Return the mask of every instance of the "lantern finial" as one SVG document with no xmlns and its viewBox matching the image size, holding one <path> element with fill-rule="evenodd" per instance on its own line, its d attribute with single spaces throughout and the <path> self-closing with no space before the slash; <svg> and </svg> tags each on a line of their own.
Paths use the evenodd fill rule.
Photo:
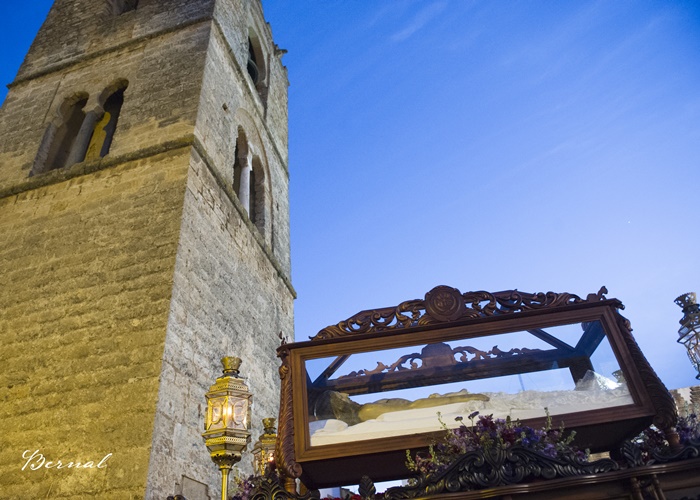
<svg viewBox="0 0 700 500">
<path fill-rule="evenodd" d="M 223 372 L 225 376 L 229 376 L 238 377 L 239 373 L 240 366 L 242 362 L 241 358 L 235 357 L 225 357 L 221 359 L 223 367 Z"/>
</svg>

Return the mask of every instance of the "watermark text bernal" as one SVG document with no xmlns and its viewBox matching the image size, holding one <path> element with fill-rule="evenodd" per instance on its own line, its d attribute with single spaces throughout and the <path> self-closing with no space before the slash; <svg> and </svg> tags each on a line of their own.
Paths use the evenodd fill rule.
<svg viewBox="0 0 700 500">
<path fill-rule="evenodd" d="M 66 468 L 81 469 L 103 469 L 107 467 L 107 462 L 112 455 L 112 452 L 106 455 L 96 463 L 92 460 L 84 462 L 72 461 L 62 462 L 61 460 L 49 461 L 38 449 L 33 451 L 25 450 L 21 457 L 26 460 L 21 470 L 37 470 L 42 468 L 51 469 L 62 469 Z"/>
</svg>

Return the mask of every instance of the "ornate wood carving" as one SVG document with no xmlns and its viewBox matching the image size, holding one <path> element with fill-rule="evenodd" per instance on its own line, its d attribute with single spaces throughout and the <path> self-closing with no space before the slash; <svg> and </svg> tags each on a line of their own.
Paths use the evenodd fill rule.
<svg viewBox="0 0 700 500">
<path fill-rule="evenodd" d="M 483 351 L 471 346 L 461 346 L 453 348 L 443 342 L 426 346 L 421 353 L 414 353 L 402 356 L 391 365 L 387 365 L 382 362 L 377 362 L 377 367 L 373 369 L 364 369 L 353 371 L 346 375 L 337 378 L 340 380 L 350 378 L 375 375 L 381 373 L 389 373 L 397 371 L 414 370 L 420 370 L 424 368 L 448 366 L 460 363 L 469 363 L 470 361 L 498 359 L 522 354 L 530 352 L 541 351 L 538 349 L 516 348 L 505 351 L 500 350 L 497 345 L 488 351 Z M 422 364 L 419 366 L 416 360 L 421 360 Z M 454 358 L 460 354 L 459 361 Z M 473 356 L 470 360 L 469 355 Z"/>
<path fill-rule="evenodd" d="M 367 476 L 362 476 L 359 485 L 358 492 L 362 500 L 374 500 L 376 493 L 376 489 L 374 484 L 372 480 Z"/>
<path fill-rule="evenodd" d="M 465 304 L 464 296 L 455 288 L 444 286 L 438 286 L 429 291 L 425 296 L 425 307 L 426 313 L 439 321 L 455 321 L 461 317 Z"/>
<path fill-rule="evenodd" d="M 386 332 L 398 329 L 469 319 L 510 314 L 531 310 L 560 307 L 568 305 L 605 300 L 606 288 L 602 287 L 597 294 L 588 294 L 585 300 L 574 294 L 549 292 L 545 293 L 526 293 L 513 290 L 492 293 L 481 291 L 462 293 L 457 289 L 446 286 L 437 286 L 427 293 L 424 300 L 419 299 L 406 301 L 394 307 L 362 311 L 340 323 L 325 328 L 310 340 L 319 340 L 361 334 Z"/>
<path fill-rule="evenodd" d="M 678 418 L 677 410 L 673 398 L 645 357 L 631 333 L 632 329 L 629 320 L 616 311 L 615 313 L 618 326 L 628 350 L 650 397 L 656 412 L 653 421 L 654 425 L 665 433 L 667 439 L 673 449 L 678 450 L 679 446 L 679 438 L 675 428 Z M 619 308 L 625 308 L 621 304 Z"/>
<path fill-rule="evenodd" d="M 281 382 L 279 423 L 278 428 L 278 439 L 275 454 L 278 468 L 283 476 L 290 479 L 290 490 L 295 478 L 301 477 L 302 467 L 295 461 L 294 438 L 294 428 L 292 399 L 292 382 L 290 374 L 289 357 L 289 351 L 283 344 L 278 350 L 278 356 L 282 362 L 279 371 Z"/>
<path fill-rule="evenodd" d="M 644 465 L 643 455 L 641 449 L 631 441 L 624 441 L 620 449 L 621 456 L 625 461 L 629 467 L 638 467 Z"/>
<path fill-rule="evenodd" d="M 645 463 L 641 449 L 637 444 L 631 441 L 625 441 L 621 448 L 621 454 L 628 467 L 638 467 L 651 464 L 663 464 L 696 458 L 700 457 L 700 441 L 691 441 L 677 449 L 659 450 L 650 450 L 650 461 Z"/>
<path fill-rule="evenodd" d="M 319 500 L 320 496 L 318 490 L 313 490 L 303 495 L 292 492 L 286 490 L 283 484 L 283 480 L 274 472 L 268 472 L 263 476 L 258 476 L 253 479 L 253 488 L 248 500 Z"/>
<path fill-rule="evenodd" d="M 441 474 L 433 477 L 419 476 L 412 486 L 389 488 L 385 494 L 385 500 L 394 500 L 427 497 L 444 493 L 461 492 L 521 483 L 527 480 L 536 478 L 551 479 L 602 473 L 620 469 L 618 464 L 609 458 L 588 463 L 571 454 L 562 459 L 555 459 L 538 452 L 518 446 L 505 449 L 499 447 L 470 452 L 463 455 Z"/>
</svg>

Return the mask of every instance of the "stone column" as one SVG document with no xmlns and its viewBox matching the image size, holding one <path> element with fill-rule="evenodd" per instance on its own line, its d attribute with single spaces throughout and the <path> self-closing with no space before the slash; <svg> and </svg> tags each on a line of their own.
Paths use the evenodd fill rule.
<svg viewBox="0 0 700 500">
<path fill-rule="evenodd" d="M 66 167 L 83 161 L 93 133 L 96 124 L 104 113 L 104 110 L 98 106 L 87 112 L 79 131 L 74 141 L 69 155 L 66 162 Z"/>
<path fill-rule="evenodd" d="M 238 196 L 239 200 L 248 214 L 250 215 L 250 183 L 252 167 L 252 152 L 249 150 L 245 157 L 241 158 L 241 171 L 240 184 Z"/>
</svg>

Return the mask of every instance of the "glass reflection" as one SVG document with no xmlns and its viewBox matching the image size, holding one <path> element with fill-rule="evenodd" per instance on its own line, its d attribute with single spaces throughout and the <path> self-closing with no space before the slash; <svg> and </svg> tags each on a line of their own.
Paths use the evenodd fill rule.
<svg viewBox="0 0 700 500">
<path fill-rule="evenodd" d="M 307 360 L 309 425 L 312 446 L 440 430 L 438 411 L 446 424 L 456 426 L 455 416 L 465 417 L 474 411 L 500 418 L 507 417 L 525 419 L 544 416 L 546 407 L 552 415 L 563 414 L 633 403 L 616 359 L 600 321 L 594 321 L 472 338 Z"/>
</svg>

